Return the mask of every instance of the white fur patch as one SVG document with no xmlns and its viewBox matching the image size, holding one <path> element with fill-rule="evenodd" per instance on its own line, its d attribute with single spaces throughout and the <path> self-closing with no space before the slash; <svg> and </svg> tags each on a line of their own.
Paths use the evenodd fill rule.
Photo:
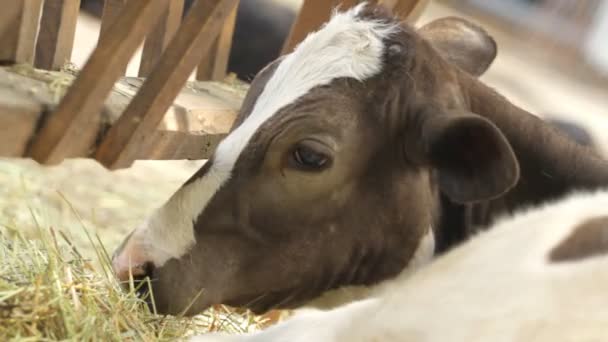
<svg viewBox="0 0 608 342">
<path fill-rule="evenodd" d="M 412 258 L 408 264 L 408 269 L 417 269 L 429 263 L 432 259 L 435 253 L 435 239 L 432 227 L 429 227 L 427 232 L 420 241 L 414 254 Z"/>
<path fill-rule="evenodd" d="M 488 231 L 481 233 L 413 274 L 407 279 L 397 278 L 376 298 L 355 303 L 329 311 L 315 311 L 297 315 L 263 332 L 248 335 L 228 336 L 207 335 L 193 340 L 198 342 L 225 341 L 317 341 L 321 342 L 408 341 L 442 342 L 449 341 L 486 342 L 536 341 L 541 342 L 566 341 L 604 341 L 608 336 L 608 295 L 608 255 L 600 255 L 576 261 L 551 263 L 547 260 L 551 250 L 570 235 L 583 222 L 608 215 L 608 191 L 570 195 L 567 199 L 518 213 L 514 216 L 503 219 Z"/>
<path fill-rule="evenodd" d="M 146 257 L 158 267 L 162 266 L 169 258 L 180 258 L 195 242 L 193 224 L 204 207 L 219 188 L 225 179 L 229 178 L 229 170 L 216 163 L 217 167 L 211 167 L 205 175 L 180 189 L 160 208 L 153 212 L 146 222 L 136 230 L 131 238 L 136 241 Z"/>
<path fill-rule="evenodd" d="M 283 107 L 305 95 L 314 87 L 325 85 L 338 78 L 352 78 L 361 81 L 373 76 L 381 71 L 384 48 L 383 39 L 395 32 L 398 26 L 360 19 L 355 15 L 363 8 L 364 3 L 349 11 L 334 14 L 331 20 L 320 30 L 311 34 L 290 54 L 285 57 L 269 80 L 247 119 L 221 142 L 215 151 L 213 164 L 206 174 L 193 182 L 183 187 L 172 196 L 166 204 L 155 212 L 145 225 L 134 234 L 134 238 L 142 238 L 149 251 L 148 257 L 159 267 L 170 258 L 179 258 L 195 243 L 193 224 L 214 195 L 230 177 L 234 165 L 254 134 L 260 126 L 274 115 Z"/>
</svg>

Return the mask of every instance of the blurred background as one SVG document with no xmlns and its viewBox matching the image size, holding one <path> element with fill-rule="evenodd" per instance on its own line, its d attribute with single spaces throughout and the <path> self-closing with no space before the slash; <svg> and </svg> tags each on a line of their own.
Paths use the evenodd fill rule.
<svg viewBox="0 0 608 342">
<path fill-rule="evenodd" d="M 430 2 L 416 26 L 444 16 L 462 16 L 484 27 L 498 42 L 498 57 L 482 79 L 516 104 L 540 116 L 570 120 L 586 128 L 606 156 L 608 156 L 608 0 L 436 0 Z M 113 249 L 126 232 L 130 230 L 154 208 L 161 205 L 204 161 L 138 161 L 132 168 L 111 172 L 90 160 L 70 160 L 54 167 L 42 167 L 29 160 L 0 160 L 0 225 L 25 229 L 41 222 L 54 227 L 79 232 L 83 224 L 98 231 L 109 249 Z M 241 0 L 238 12 L 228 70 L 247 82 L 264 66 L 279 54 L 303 0 Z M 81 0 L 81 12 L 78 19 L 72 62 L 80 69 L 97 44 L 103 0 Z M 128 66 L 126 76 L 137 76 L 141 54 L 141 47 Z M 80 219 L 72 212 L 71 205 L 78 211 Z"/>
</svg>

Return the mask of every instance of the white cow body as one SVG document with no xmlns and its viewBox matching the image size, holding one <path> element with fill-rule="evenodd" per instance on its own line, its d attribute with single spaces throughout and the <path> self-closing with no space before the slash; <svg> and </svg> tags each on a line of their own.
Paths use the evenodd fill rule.
<svg viewBox="0 0 608 342">
<path fill-rule="evenodd" d="M 380 297 L 360 301 L 329 311 L 303 311 L 286 321 L 256 334 L 233 336 L 207 335 L 192 339 L 201 342 L 219 341 L 284 342 L 313 341 L 317 342 L 350 341 L 405 341 L 428 342 L 460 341 L 467 342 L 535 341 L 540 342 L 570 341 L 574 342 L 597 341 L 608 341 L 608 253 L 576 260 L 557 262 L 548 259 L 551 251 L 570 236 L 575 229 L 588 220 L 608 215 L 608 190 L 595 193 L 575 194 L 564 200 L 520 213 L 500 221 L 490 230 L 481 234 L 408 277 L 399 277 L 386 283 Z M 608 239 L 608 226 L 603 232 L 597 239 Z"/>
</svg>

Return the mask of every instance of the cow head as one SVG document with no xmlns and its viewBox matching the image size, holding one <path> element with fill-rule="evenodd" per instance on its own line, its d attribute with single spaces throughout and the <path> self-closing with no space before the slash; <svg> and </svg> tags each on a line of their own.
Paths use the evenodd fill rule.
<svg viewBox="0 0 608 342">
<path fill-rule="evenodd" d="M 487 67 L 494 54 L 478 55 L 479 49 L 494 49 L 495 45 L 480 45 L 480 39 L 451 45 L 458 53 L 447 54 L 439 52 L 449 37 L 433 37 L 431 26 L 418 33 L 379 8 L 363 4 L 349 11 L 335 14 L 323 28 L 307 37 L 293 52 L 268 65 L 253 81 L 233 129 L 219 145 L 211 159 L 141 226 L 133 231 L 116 252 L 113 261 L 116 272 L 123 279 L 131 268 L 136 275 L 149 275 L 158 312 L 194 314 L 215 303 L 249 307 L 256 312 L 298 306 L 329 290 L 349 285 L 372 285 L 395 275 L 433 253 L 433 228 L 437 215 L 439 192 L 461 204 L 493 198 L 510 189 L 518 179 L 518 164 L 506 139 L 492 123 L 467 110 L 467 100 L 460 88 L 458 75 L 466 71 L 477 73 Z M 443 29 L 455 23 L 469 30 L 451 37 L 488 38 L 483 31 L 453 18 L 434 25 Z"/>
</svg>

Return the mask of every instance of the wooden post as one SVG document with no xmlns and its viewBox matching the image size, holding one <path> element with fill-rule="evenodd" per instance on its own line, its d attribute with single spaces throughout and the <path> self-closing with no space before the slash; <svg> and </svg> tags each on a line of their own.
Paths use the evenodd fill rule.
<svg viewBox="0 0 608 342">
<path fill-rule="evenodd" d="M 216 60 L 217 53 L 219 48 L 219 37 L 216 37 L 213 41 L 213 43 L 207 54 L 203 58 L 197 67 L 196 74 L 196 80 L 198 81 L 213 80 L 213 73 Z"/>
<path fill-rule="evenodd" d="M 28 63 L 33 64 L 36 38 L 42 5 L 42 0 L 20 0 L 4 3 L 0 12 L 4 12 L 0 15 L 0 62 L 5 63 Z"/>
<path fill-rule="evenodd" d="M 187 87 L 183 87 L 155 130 L 148 132 L 148 142 L 136 159 L 208 159 L 221 139 L 225 136 L 233 124 L 248 87 L 243 83 L 236 81 L 230 84 L 219 82 L 189 82 Z M 48 86 L 53 76 L 36 72 L 32 73 L 26 69 L 12 65 L 11 67 L 0 67 L 0 157 L 25 157 L 26 148 L 36 133 L 39 123 L 50 119 L 53 114 L 49 109 L 55 108 L 60 100 L 56 98 L 56 91 Z M 99 125 L 97 135 L 101 134 L 108 127 L 116 122 L 144 82 L 145 78 L 123 77 L 117 82 L 105 101 L 103 112 L 98 114 L 103 120 L 103 125 Z M 100 142 L 98 138 L 90 149 L 83 149 L 82 154 L 71 156 L 75 158 L 89 158 Z"/>
<path fill-rule="evenodd" d="M 116 20 L 114 25 L 108 28 L 106 37 L 100 40 L 98 45 L 55 111 L 48 119 L 31 145 L 28 155 L 37 161 L 43 163 L 57 163 L 66 158 L 85 154 L 95 141 L 99 126 L 99 113 L 114 84 L 122 74 L 129 60 L 162 13 L 168 0 L 130 0 Z"/>
<path fill-rule="evenodd" d="M 13 89 L 5 88 L 0 88 L 0 96 L 3 100 L 0 104 L 0 138 L 2 142 L 0 145 L 0 156 L 5 157 L 22 157 L 27 143 L 34 132 L 40 115 L 44 107 L 30 96 L 27 96 Z"/>
<path fill-rule="evenodd" d="M 322 25 L 329 20 L 332 10 L 339 5 L 342 11 L 355 6 L 363 0 L 305 0 L 299 12 L 283 47 L 282 54 L 290 53 L 310 32 L 318 30 Z"/>
<path fill-rule="evenodd" d="M 129 0 L 103 0 L 104 2 L 102 13 L 101 22 L 100 32 L 99 36 L 98 41 L 102 40 L 107 35 L 108 31 L 114 24 L 114 23 L 120 14 L 124 9 L 126 5 Z"/>
<path fill-rule="evenodd" d="M 129 0 L 103 0 L 104 4 L 103 6 L 102 13 L 100 31 L 98 39 L 98 43 L 108 35 L 108 30 L 113 26 L 115 21 L 122 11 Z M 128 64 L 121 71 L 121 75 L 125 75 Z M 158 0 L 151 0 L 156 1 Z"/>
<path fill-rule="evenodd" d="M 223 23 L 229 15 L 236 4 L 238 0 L 198 0 L 193 5 L 185 19 L 156 66 L 123 114 L 107 133 L 96 154 L 96 159 L 108 168 L 116 168 L 130 166 L 140 153 L 140 147 L 145 144 L 146 136 L 157 127 L 159 123 L 194 69 L 203 56 L 208 52 L 214 42 L 208 38 L 218 35 Z"/>
<path fill-rule="evenodd" d="M 142 53 L 141 61 L 138 75 L 141 77 L 147 77 L 158 61 L 161 55 L 180 25 L 184 10 L 184 0 L 172 0 L 167 3 L 166 10 L 152 32 L 146 37 Z"/>
<path fill-rule="evenodd" d="M 0 42 L 4 44 L 4 35 L 9 32 L 14 33 L 17 28 L 13 26 L 21 14 L 22 8 L 22 3 L 20 2 L 15 4 L 11 4 L 10 6 L 6 6 L 0 13 Z M 2 50 L 9 48 L 2 44 Z"/>
<path fill-rule="evenodd" d="M 38 40 L 36 47 L 35 67 L 50 70 L 59 70 L 64 64 L 70 60 L 74 41 L 77 20 L 80 4 L 80 0 L 45 0 L 42 15 Z"/>
<path fill-rule="evenodd" d="M 417 21 L 421 15 L 423 11 L 427 6 L 430 0 L 397 0 L 392 8 L 393 12 L 405 21 L 409 23 L 413 23 Z"/>
<path fill-rule="evenodd" d="M 238 8 L 238 1 L 227 18 L 219 35 L 214 41 L 213 46 L 198 66 L 196 77 L 197 80 L 215 80 L 213 81 L 223 80 L 226 76 L 232 43 L 232 41 Z"/>
</svg>

